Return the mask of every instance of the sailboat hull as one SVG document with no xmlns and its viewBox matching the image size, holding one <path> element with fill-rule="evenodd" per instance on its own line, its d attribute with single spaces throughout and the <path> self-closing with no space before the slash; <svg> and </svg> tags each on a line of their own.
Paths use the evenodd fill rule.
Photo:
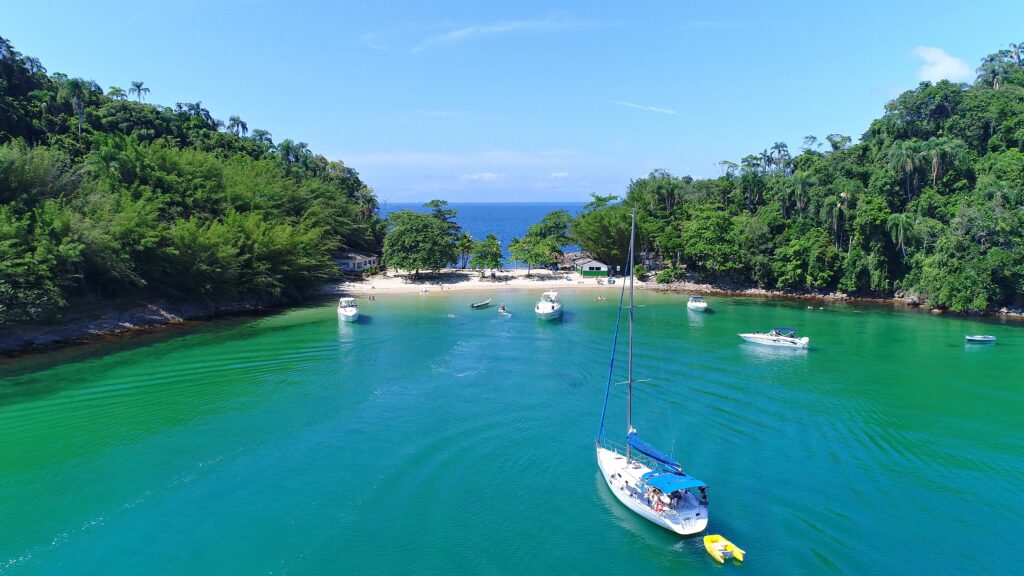
<svg viewBox="0 0 1024 576">
<path fill-rule="evenodd" d="M 656 511 L 648 502 L 637 487 L 640 483 L 640 477 L 651 469 L 636 461 L 627 461 L 625 456 L 614 451 L 598 446 L 597 451 L 598 466 L 606 483 L 614 496 L 624 505 L 640 516 L 657 525 L 681 535 L 695 534 L 705 530 L 708 522 L 707 506 L 698 502 L 695 496 L 691 494 L 675 509 L 666 506 L 662 511 Z"/>
</svg>

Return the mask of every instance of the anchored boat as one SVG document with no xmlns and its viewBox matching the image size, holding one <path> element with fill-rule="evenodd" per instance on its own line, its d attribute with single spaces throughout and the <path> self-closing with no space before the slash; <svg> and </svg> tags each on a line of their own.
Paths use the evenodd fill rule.
<svg viewBox="0 0 1024 576">
<path fill-rule="evenodd" d="M 535 306 L 535 312 L 538 318 L 542 320 L 552 320 L 562 316 L 562 304 L 556 291 L 543 292 L 539 301 Z"/>
<path fill-rule="evenodd" d="M 624 447 L 617 445 L 604 437 L 604 427 L 615 364 L 616 347 L 625 291 L 625 283 L 621 292 L 603 409 L 596 441 L 596 459 L 603 478 L 611 491 L 620 502 L 638 515 L 659 526 L 680 534 L 694 534 L 704 530 L 708 522 L 708 503 L 705 483 L 684 473 L 680 463 L 642 439 L 632 425 L 632 386 L 635 381 L 633 377 L 633 277 L 632 272 L 635 225 L 635 211 L 631 227 L 631 237 L 627 267 L 630 271 L 628 316 L 629 338 L 627 369 L 627 427 Z"/>
<path fill-rule="evenodd" d="M 700 312 L 706 311 L 708 307 L 708 304 L 704 297 L 699 295 L 691 295 L 687 303 L 687 309 Z"/>
<path fill-rule="evenodd" d="M 765 345 L 795 348 L 807 348 L 809 344 L 809 337 L 798 337 L 796 329 L 790 328 L 774 328 L 766 333 L 744 333 L 739 335 L 742 339 L 752 342 Z"/>
<path fill-rule="evenodd" d="M 348 322 L 356 322 L 359 317 L 359 311 L 355 298 L 347 297 L 343 297 L 339 299 L 338 310 L 338 315 L 341 320 Z"/>
</svg>

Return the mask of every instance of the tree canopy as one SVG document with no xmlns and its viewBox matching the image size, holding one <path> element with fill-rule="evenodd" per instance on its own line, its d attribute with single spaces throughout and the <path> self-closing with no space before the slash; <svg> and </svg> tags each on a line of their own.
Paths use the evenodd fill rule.
<svg viewBox="0 0 1024 576">
<path fill-rule="evenodd" d="M 306 145 L 286 139 L 276 144 L 265 130 L 248 131 L 248 123 L 234 115 L 226 126 L 198 101 L 168 107 L 145 103 L 152 90 L 139 80 L 131 81 L 128 91 L 114 85 L 105 94 L 96 82 L 47 71 L 37 59 L 20 54 L 8 40 L 0 37 L 0 324 L 56 317 L 69 301 L 86 297 L 116 298 L 130 295 L 222 301 L 254 298 L 266 301 L 293 300 L 337 272 L 330 255 L 344 248 L 377 251 L 384 233 L 375 196 L 352 168 L 313 153 Z"/>
</svg>

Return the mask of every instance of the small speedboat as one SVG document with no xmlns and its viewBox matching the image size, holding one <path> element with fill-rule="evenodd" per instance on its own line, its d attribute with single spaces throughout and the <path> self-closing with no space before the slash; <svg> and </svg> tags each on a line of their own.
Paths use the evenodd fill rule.
<svg viewBox="0 0 1024 576">
<path fill-rule="evenodd" d="M 539 301 L 535 306 L 535 312 L 538 318 L 542 320 L 553 320 L 562 316 L 562 305 L 559 299 L 558 293 L 554 291 L 543 292 Z"/>
<path fill-rule="evenodd" d="M 734 558 L 740 561 L 744 560 L 745 551 L 735 546 L 732 542 L 720 535 L 707 535 L 703 537 L 704 546 L 709 554 L 720 563 L 724 563 L 726 558 Z"/>
<path fill-rule="evenodd" d="M 472 309 L 482 309 L 487 307 L 491 305 L 493 299 L 489 299 L 479 302 L 475 302 L 470 305 Z"/>
<path fill-rule="evenodd" d="M 791 328 L 774 328 L 766 333 L 751 333 L 739 334 L 740 337 L 747 341 L 760 344 L 774 346 L 794 348 L 807 348 L 809 344 L 809 337 L 798 337 L 795 329 Z"/>
<path fill-rule="evenodd" d="M 339 299 L 338 310 L 338 315 L 341 320 L 348 322 L 354 322 L 358 321 L 359 313 L 355 298 L 347 297 L 343 297 Z"/>
<path fill-rule="evenodd" d="M 968 343 L 985 344 L 994 344 L 996 341 L 996 337 L 989 335 L 966 335 L 964 340 Z"/>
<path fill-rule="evenodd" d="M 687 303 L 687 308 L 690 310 L 701 312 L 705 311 L 708 308 L 708 304 L 704 297 L 699 295 L 691 295 Z"/>
</svg>

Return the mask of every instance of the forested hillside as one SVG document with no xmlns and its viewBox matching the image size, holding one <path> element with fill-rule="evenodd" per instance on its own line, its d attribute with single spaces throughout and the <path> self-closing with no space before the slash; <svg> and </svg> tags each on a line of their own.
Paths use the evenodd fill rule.
<svg viewBox="0 0 1024 576">
<path fill-rule="evenodd" d="M 139 294 L 213 302 L 246 299 L 287 302 L 336 273 L 329 253 L 345 247 L 377 251 L 384 234 L 374 194 L 351 168 L 312 153 L 305 144 L 286 139 L 275 143 L 267 131 L 249 128 L 243 120 L 232 115 L 225 125 L 198 102 L 167 107 L 146 103 L 151 91 L 141 80 L 103 90 L 95 81 L 48 73 L 38 59 L 18 53 L 9 41 L 0 36 L 0 324 L 52 318 L 71 301 L 84 297 L 116 297 Z"/>
<path fill-rule="evenodd" d="M 986 56 L 973 85 L 925 82 L 888 103 L 883 116 L 873 122 L 857 143 L 845 135 L 829 134 L 822 142 L 809 135 L 797 154 L 781 141 L 738 162 L 722 161 L 720 178 L 696 180 L 659 171 L 631 183 L 624 203 L 611 205 L 608 198 L 596 198 L 575 224 L 575 235 L 582 245 L 607 261 L 621 261 L 624 248 L 623 213 L 631 206 L 639 207 L 644 251 L 660 254 L 674 268 L 659 275 L 663 282 L 690 272 L 714 282 L 808 291 L 842 291 L 850 294 L 888 296 L 900 292 L 954 311 L 982 310 L 1001 306 L 1021 306 L 1024 277 L 1024 45 Z"/>
</svg>

